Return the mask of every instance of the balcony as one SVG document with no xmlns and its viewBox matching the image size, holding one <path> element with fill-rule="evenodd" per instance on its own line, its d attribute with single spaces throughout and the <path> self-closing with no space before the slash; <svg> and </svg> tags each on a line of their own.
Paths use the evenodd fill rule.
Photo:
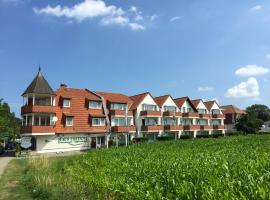
<svg viewBox="0 0 270 200">
<path fill-rule="evenodd" d="M 199 117 L 199 114 L 198 113 L 190 112 L 188 113 L 182 113 L 182 117 L 190 118 L 194 118 Z"/>
<path fill-rule="evenodd" d="M 136 127 L 134 126 L 113 126 L 112 128 L 111 126 L 111 131 L 114 132 L 136 132 Z"/>
<path fill-rule="evenodd" d="M 109 113 L 111 116 L 125 116 L 126 115 L 126 111 L 124 110 L 110 110 Z M 133 116 L 133 115 L 132 111 L 128 111 L 128 116 Z"/>
<path fill-rule="evenodd" d="M 26 133 L 50 133 L 54 132 L 54 130 L 53 126 L 25 126 L 21 127 L 21 134 Z"/>
<path fill-rule="evenodd" d="M 211 130 L 212 128 L 212 126 L 206 125 L 199 125 L 199 130 Z"/>
<path fill-rule="evenodd" d="M 202 118 L 210 118 L 211 115 L 209 114 L 199 114 L 199 117 Z"/>
<path fill-rule="evenodd" d="M 53 106 L 46 106 L 30 105 L 26 105 L 22 107 L 21 110 L 21 114 L 32 113 L 55 113 L 55 107 Z"/>
<path fill-rule="evenodd" d="M 199 130 L 199 127 L 201 126 L 193 125 L 184 125 L 183 128 L 183 130 Z"/>
<path fill-rule="evenodd" d="M 180 112 L 176 112 L 167 111 L 163 112 L 163 116 L 166 117 L 181 117 L 181 113 Z"/>
<path fill-rule="evenodd" d="M 164 131 L 178 131 L 183 129 L 183 127 L 179 125 L 164 125 Z"/>
<path fill-rule="evenodd" d="M 220 118 L 224 119 L 225 117 L 225 115 L 223 114 L 212 114 L 212 118 L 216 118 L 216 119 Z"/>
<path fill-rule="evenodd" d="M 223 125 L 213 125 L 213 129 L 216 130 L 225 129 L 225 126 Z"/>
<path fill-rule="evenodd" d="M 140 114 L 142 116 L 161 116 L 161 111 L 149 111 L 145 110 L 147 111 L 141 111 Z"/>
<path fill-rule="evenodd" d="M 162 126 L 158 125 L 153 125 L 149 126 L 142 126 L 141 130 L 144 131 L 146 131 L 151 132 L 149 131 L 153 132 L 160 131 L 164 128 Z"/>
</svg>

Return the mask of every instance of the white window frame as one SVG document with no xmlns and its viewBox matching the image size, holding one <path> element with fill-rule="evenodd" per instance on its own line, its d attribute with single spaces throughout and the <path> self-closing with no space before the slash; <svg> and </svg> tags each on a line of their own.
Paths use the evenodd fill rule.
<svg viewBox="0 0 270 200">
<path fill-rule="evenodd" d="M 106 122 L 105 118 L 100 118 L 94 117 L 96 118 L 92 118 L 91 123 L 92 121 L 91 125 L 92 123 L 92 126 L 106 126 Z M 100 124 L 94 124 L 93 121 L 98 119 L 99 123 Z M 104 123 L 101 123 L 102 120 Z"/>
<path fill-rule="evenodd" d="M 66 126 L 73 126 L 73 120 L 74 122 L 73 116 L 66 116 Z M 72 119 L 71 124 L 69 124 L 67 119 L 70 118 Z"/>
<path fill-rule="evenodd" d="M 101 109 L 102 107 L 102 102 L 99 101 L 89 101 L 88 106 L 89 108 L 94 109 Z M 89 103 L 94 102 L 98 104 L 98 107 L 93 107 L 89 105 L 91 104 Z"/>
<path fill-rule="evenodd" d="M 63 105 L 61 105 L 65 108 L 70 108 L 71 101 L 69 100 L 71 99 L 63 99 Z M 68 102 L 68 105 L 65 104 L 65 102 Z"/>
</svg>

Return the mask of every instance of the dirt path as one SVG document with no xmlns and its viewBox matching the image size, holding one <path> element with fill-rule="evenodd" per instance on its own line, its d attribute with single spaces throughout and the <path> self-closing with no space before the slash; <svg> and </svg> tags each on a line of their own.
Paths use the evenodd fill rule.
<svg viewBox="0 0 270 200">
<path fill-rule="evenodd" d="M 7 165 L 10 161 L 11 160 L 14 158 L 14 152 L 13 151 L 9 152 L 6 152 L 2 155 L 0 157 L 0 178 L 3 173 Z"/>
</svg>

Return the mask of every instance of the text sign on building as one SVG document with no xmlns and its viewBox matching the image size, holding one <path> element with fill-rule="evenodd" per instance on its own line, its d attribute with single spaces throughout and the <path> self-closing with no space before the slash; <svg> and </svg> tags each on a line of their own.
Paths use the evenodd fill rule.
<svg viewBox="0 0 270 200">
<path fill-rule="evenodd" d="M 32 143 L 31 145 L 31 137 L 29 136 L 25 136 L 21 137 L 21 147 L 26 148 L 27 148 L 31 147 Z"/>
<path fill-rule="evenodd" d="M 85 136 L 76 136 L 78 137 L 74 136 L 75 137 L 61 136 L 63 137 L 58 137 L 58 142 L 59 144 L 64 143 L 66 143 L 72 145 L 79 145 L 88 141 L 88 138 Z"/>
</svg>

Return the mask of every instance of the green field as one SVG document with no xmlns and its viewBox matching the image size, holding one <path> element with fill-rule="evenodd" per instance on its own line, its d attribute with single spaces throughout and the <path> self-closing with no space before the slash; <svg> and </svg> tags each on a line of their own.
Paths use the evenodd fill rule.
<svg viewBox="0 0 270 200">
<path fill-rule="evenodd" d="M 249 135 L 247 136 L 241 136 L 178 141 L 147 143 L 121 148 L 103 149 L 90 152 L 86 154 L 67 158 L 53 158 L 29 159 L 20 183 L 27 185 L 28 189 L 32 196 L 38 199 L 270 199 L 270 135 Z"/>
</svg>

